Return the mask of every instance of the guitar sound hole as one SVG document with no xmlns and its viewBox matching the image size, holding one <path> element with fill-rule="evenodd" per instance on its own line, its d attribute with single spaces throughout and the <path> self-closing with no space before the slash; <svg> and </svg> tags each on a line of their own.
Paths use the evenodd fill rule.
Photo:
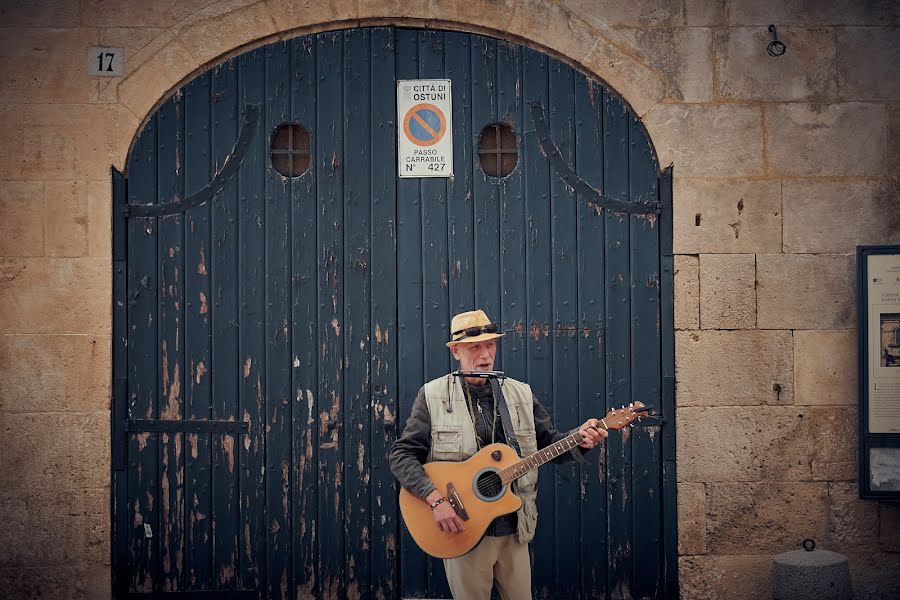
<svg viewBox="0 0 900 600">
<path fill-rule="evenodd" d="M 478 494 L 481 498 L 486 500 L 493 499 L 501 495 L 504 487 L 500 477 L 496 471 L 487 471 L 480 474 L 477 479 L 476 483 L 476 487 Z"/>
</svg>

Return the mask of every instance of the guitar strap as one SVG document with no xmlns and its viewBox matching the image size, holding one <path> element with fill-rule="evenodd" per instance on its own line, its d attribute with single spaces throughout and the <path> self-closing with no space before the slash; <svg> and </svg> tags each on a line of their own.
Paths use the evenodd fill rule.
<svg viewBox="0 0 900 600">
<path fill-rule="evenodd" d="M 509 412 L 508 406 L 502 391 L 502 387 L 499 381 L 496 377 L 490 377 L 489 380 L 494 398 L 497 405 L 505 435 L 507 444 L 513 448 L 520 457 L 521 452 Z"/>
</svg>

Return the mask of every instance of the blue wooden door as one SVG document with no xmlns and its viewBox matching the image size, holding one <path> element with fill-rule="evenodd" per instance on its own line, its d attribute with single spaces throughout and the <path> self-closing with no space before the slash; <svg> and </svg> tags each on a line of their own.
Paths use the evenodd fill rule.
<svg viewBox="0 0 900 600">
<path fill-rule="evenodd" d="M 657 416 L 611 437 L 588 465 L 545 466 L 539 482 L 540 525 L 533 546 L 535 595 L 540 598 L 663 598 L 675 591 L 671 170 L 661 173 L 646 133 L 635 115 L 610 89 L 554 58 L 515 44 L 458 32 L 371 27 L 304 36 L 258 48 L 218 65 L 179 89 L 152 115 L 136 140 L 124 176 L 114 174 L 116 213 L 114 228 L 114 584 L 118 598 L 192 591 L 197 597 L 340 598 L 449 597 L 441 563 L 419 552 L 399 521 L 396 486 L 386 458 L 421 383 L 452 368 L 445 343 L 451 314 L 479 307 L 503 324 L 498 366 L 531 385 L 562 430 L 636 399 L 653 406 Z M 396 80 L 450 78 L 453 92 L 454 177 L 434 179 L 397 179 Z"/>
</svg>

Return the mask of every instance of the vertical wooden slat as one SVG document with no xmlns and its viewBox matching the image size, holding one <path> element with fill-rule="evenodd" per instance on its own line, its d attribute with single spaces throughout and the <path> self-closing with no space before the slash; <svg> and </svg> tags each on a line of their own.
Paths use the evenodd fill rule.
<svg viewBox="0 0 900 600">
<path fill-rule="evenodd" d="M 591 199 L 579 195 L 576 200 L 578 282 L 578 383 L 581 414 L 577 420 L 581 423 L 588 418 L 600 418 L 606 413 L 605 398 L 604 324 L 604 276 L 605 264 L 604 241 L 604 211 Z M 607 581 L 606 575 L 607 537 L 606 477 L 606 444 L 587 454 L 589 464 L 582 468 L 582 523 L 581 527 L 582 549 L 581 555 L 582 571 L 581 583 L 583 598 L 605 597 Z M 597 83 L 577 73 L 575 95 L 576 173 L 589 185 L 598 190 L 603 190 L 603 88 Z"/>
<path fill-rule="evenodd" d="M 159 219 L 159 350 L 160 354 L 159 393 L 159 417 L 165 420 L 179 420 L 184 418 L 185 363 L 183 314 L 184 310 L 184 213 Z M 162 591 L 177 591 L 183 588 L 184 532 L 184 434 L 163 432 L 160 436 L 160 517 L 159 536 L 161 569 L 159 586 Z M 161 204 L 170 203 L 184 198 L 184 131 L 183 127 L 184 113 L 183 92 L 178 92 L 159 109 L 157 193 L 157 202 Z"/>
<path fill-rule="evenodd" d="M 548 409 L 557 427 L 564 430 L 577 426 L 579 397 L 578 380 L 578 344 L 576 338 L 578 285 L 577 276 L 576 195 L 557 177 L 551 177 L 551 212 L 550 231 L 552 250 L 552 308 L 553 404 Z M 575 597 L 578 593 L 580 578 L 580 537 L 580 475 L 578 465 L 574 462 L 554 466 L 556 481 L 555 515 L 556 527 L 555 549 L 556 573 L 556 594 L 565 597 Z M 560 151 L 563 160 L 570 166 L 575 163 L 574 106 L 574 71 L 556 60 L 551 60 L 549 76 L 549 123 L 551 134 Z"/>
<path fill-rule="evenodd" d="M 156 218 L 130 218 L 127 225 L 128 237 L 128 310 L 127 325 L 129 349 L 128 356 L 128 418 L 158 418 L 157 402 L 158 386 L 158 268 L 157 264 L 158 224 Z M 157 434 L 140 433 L 128 435 L 128 514 L 128 561 L 131 569 L 129 591 L 152 592 L 158 575 L 159 494 L 158 483 L 158 438 Z M 152 203 L 157 198 L 157 136 L 158 116 L 153 116 L 140 134 L 131 154 L 128 171 L 130 176 L 128 203 Z"/>
<path fill-rule="evenodd" d="M 344 443 L 345 535 L 348 542 L 345 563 L 347 597 L 352 600 L 372 597 L 372 562 L 373 546 L 370 507 L 371 424 L 374 416 L 371 412 L 370 368 L 370 272 L 372 261 L 370 250 L 371 170 L 372 164 L 370 99 L 371 95 L 370 31 L 357 29 L 346 32 L 344 38 L 343 98 L 349 100 L 345 108 L 344 137 L 344 245 L 345 260 L 343 265 L 344 297 L 343 311 L 345 432 Z M 382 80 L 379 85 L 390 85 Z"/>
<path fill-rule="evenodd" d="M 527 284 L 527 357 L 528 381 L 539 401 L 552 411 L 552 350 L 549 338 L 552 314 L 551 297 L 550 180 L 550 167 L 542 153 L 531 117 L 523 134 L 521 160 L 525 175 L 525 210 L 527 263 L 524 270 Z M 554 475 L 552 467 L 545 467 L 538 477 L 538 511 L 540 516 L 535 538 L 531 546 L 534 557 L 533 585 L 537 598 L 555 598 L 554 559 L 555 529 L 554 524 Z M 546 107 L 548 103 L 548 58 L 538 52 L 525 48 L 523 52 L 523 93 L 525 106 L 537 100 Z"/>
<path fill-rule="evenodd" d="M 129 526 L 128 493 L 127 436 L 125 428 L 128 402 L 128 343 L 128 301 L 127 224 L 125 214 L 125 207 L 127 203 L 127 179 L 114 166 L 111 170 L 112 182 L 112 242 L 111 246 L 113 263 L 112 316 L 112 407 L 111 439 L 112 475 L 112 592 L 120 596 L 128 591 L 128 575 L 130 568 L 128 553 Z"/>
<path fill-rule="evenodd" d="M 211 242 L 209 260 L 210 265 L 212 343 L 210 372 L 212 419 L 240 421 L 239 391 L 242 374 L 238 332 L 239 302 L 239 210 L 237 188 L 239 178 L 211 200 Z M 213 504 L 211 517 L 213 589 L 235 589 L 239 580 L 239 531 L 241 527 L 239 516 L 240 505 L 239 484 L 241 438 L 233 434 L 213 434 L 212 491 Z M 211 109 L 213 125 L 211 135 L 213 169 L 216 173 L 221 169 L 237 137 L 238 120 L 237 107 L 237 58 L 212 70 Z"/>
<path fill-rule="evenodd" d="M 207 203 L 185 213 L 184 286 L 184 342 L 187 365 L 185 397 L 185 417 L 189 419 L 209 419 L 211 414 L 210 306 L 212 302 L 209 273 L 212 265 L 209 261 L 211 205 Z M 211 589 L 211 534 L 210 521 L 212 502 L 210 491 L 211 473 L 211 435 L 194 433 L 186 436 L 185 462 L 186 546 L 184 569 L 187 589 Z M 184 189 L 186 197 L 196 193 L 208 183 L 211 177 L 210 162 L 211 77 L 207 72 L 186 86 L 184 94 L 185 126 Z"/>
<path fill-rule="evenodd" d="M 471 94 L 470 78 L 471 66 L 471 34 L 447 32 L 445 36 L 445 73 L 452 83 L 452 122 L 454 141 L 454 176 L 449 180 L 447 193 L 449 272 L 449 303 L 451 315 L 474 309 L 474 218 L 472 188 L 473 180 L 473 150 L 477 133 L 472 131 Z"/>
<path fill-rule="evenodd" d="M 394 30 L 386 28 L 376 28 L 371 33 L 371 134 L 367 148 L 371 155 L 371 322 L 370 326 L 372 411 L 371 451 L 372 579 L 372 598 L 392 598 L 398 595 L 398 528 L 397 485 L 389 466 L 388 454 L 402 422 L 398 421 L 397 306 L 397 234 L 396 159 L 394 142 L 386 145 L 383 140 L 396 140 L 395 86 L 383 84 L 395 80 Z"/>
<path fill-rule="evenodd" d="M 630 304 L 632 276 L 630 267 L 629 214 L 605 212 L 607 265 L 605 277 L 607 302 L 606 319 L 607 342 L 606 351 L 607 400 L 610 406 L 618 407 L 631 401 L 631 308 Z M 630 428 L 611 435 L 607 440 L 609 509 L 608 516 L 608 555 L 609 595 L 613 600 L 631 598 L 632 553 L 631 548 L 631 526 L 632 510 L 630 501 L 631 475 Z M 604 179 L 608 196 L 618 199 L 628 200 L 628 148 L 629 114 L 621 100 L 607 92 L 604 96 Z"/>
<path fill-rule="evenodd" d="M 291 181 L 275 171 L 269 156 L 265 156 L 265 318 L 266 357 L 265 362 L 265 462 L 266 479 L 265 508 L 266 514 L 267 598 L 286 599 L 292 597 L 292 561 L 293 527 L 291 511 L 291 353 L 291 292 L 289 251 L 291 247 Z M 266 152 L 271 146 L 270 137 L 280 124 L 290 121 L 291 83 L 290 46 L 286 41 L 266 46 L 265 92 L 266 106 L 264 126 L 260 134 Z"/>
<path fill-rule="evenodd" d="M 345 545 L 343 533 L 344 503 L 342 480 L 344 459 L 342 442 L 345 417 L 343 410 L 343 339 L 340 332 L 343 327 L 344 262 L 343 243 L 344 227 L 342 178 L 345 167 L 343 136 L 344 111 L 341 81 L 343 32 L 318 34 L 318 69 L 319 75 L 316 129 L 318 133 L 316 150 L 319 257 L 318 326 L 320 360 L 318 385 L 320 402 L 318 416 L 320 440 L 319 451 L 319 471 L 318 524 L 323 535 L 319 535 L 320 571 L 323 598 L 336 598 L 343 594 L 345 573 L 343 568 Z"/>
<path fill-rule="evenodd" d="M 401 427 L 410 413 L 411 407 L 420 386 L 424 383 L 423 330 L 423 306 L 422 285 L 425 275 L 422 270 L 421 253 L 422 242 L 420 181 L 416 179 L 397 179 L 397 284 L 398 348 L 399 355 L 398 364 L 402 366 L 398 384 L 399 423 Z M 427 556 L 418 548 L 404 527 L 401 540 L 401 588 L 405 596 L 424 596 L 427 591 Z M 418 44 L 417 31 L 399 29 L 395 31 L 396 75 L 398 80 L 414 79 L 418 78 Z"/>
<path fill-rule="evenodd" d="M 316 177 L 322 158 L 317 152 L 319 132 L 316 128 L 317 98 L 317 46 L 315 36 L 305 36 L 291 41 L 292 67 L 292 94 L 293 118 L 310 133 L 311 166 L 307 172 L 291 182 L 291 210 L 292 336 L 293 409 L 292 414 L 292 463 L 295 474 L 292 490 L 292 517 L 294 528 L 292 553 L 295 598 L 321 597 L 316 565 L 318 556 L 316 541 L 319 528 L 317 521 L 318 475 L 318 427 L 317 423 L 318 375 L 318 328 L 317 324 L 318 288 L 317 264 L 318 260 Z"/>
<path fill-rule="evenodd" d="M 241 438 L 240 461 L 241 531 L 239 536 L 241 582 L 245 589 L 266 590 L 265 474 L 265 401 L 266 345 L 265 316 L 266 302 L 265 261 L 266 257 L 265 238 L 266 216 L 264 190 L 267 136 L 257 134 L 250 143 L 238 183 L 239 212 L 239 344 L 241 381 L 239 398 L 241 419 L 249 422 L 249 431 Z M 257 49 L 238 58 L 238 120 L 242 121 L 247 104 L 265 106 L 265 49 Z"/>
</svg>

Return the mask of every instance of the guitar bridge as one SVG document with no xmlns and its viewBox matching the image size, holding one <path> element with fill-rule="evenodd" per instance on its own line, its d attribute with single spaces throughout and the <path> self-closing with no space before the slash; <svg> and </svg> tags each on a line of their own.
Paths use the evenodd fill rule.
<svg viewBox="0 0 900 600">
<path fill-rule="evenodd" d="M 447 493 L 446 495 L 451 506 L 459 517 L 464 521 L 470 520 L 468 514 L 460 498 L 455 486 L 451 481 L 447 485 Z"/>
</svg>

